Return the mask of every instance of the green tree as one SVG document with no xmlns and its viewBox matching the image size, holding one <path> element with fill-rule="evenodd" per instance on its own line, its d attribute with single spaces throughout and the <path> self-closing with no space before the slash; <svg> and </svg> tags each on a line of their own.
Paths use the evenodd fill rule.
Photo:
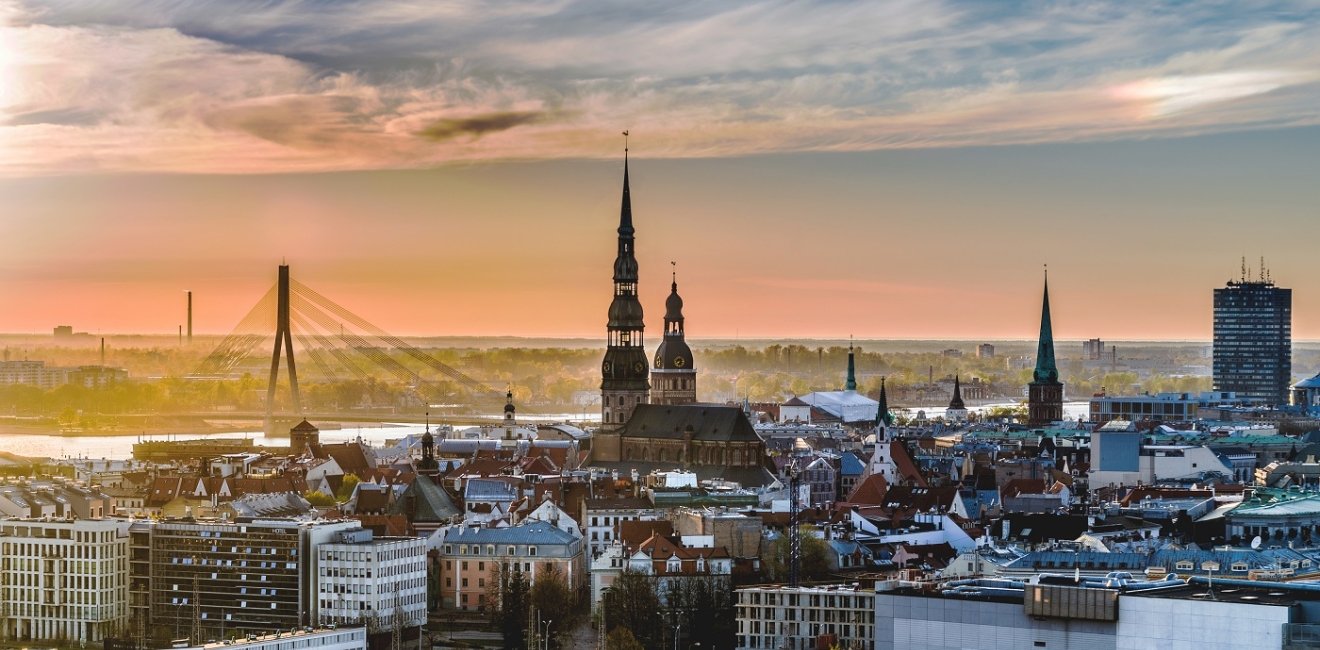
<svg viewBox="0 0 1320 650">
<path fill-rule="evenodd" d="M 327 508 L 337 505 L 336 499 L 322 492 L 314 490 L 310 490 L 303 493 L 303 496 L 312 506 L 320 508 Z"/>
<path fill-rule="evenodd" d="M 606 650 L 646 650 L 646 647 L 633 635 L 631 631 L 623 627 L 617 627 L 606 636 Z"/>
<path fill-rule="evenodd" d="M 550 647 L 558 647 L 557 638 L 571 631 L 581 622 L 581 616 L 576 595 L 569 586 L 563 572 L 552 564 L 548 569 L 538 575 L 530 593 L 531 604 L 539 613 L 540 622 L 551 622 L 550 631 Z"/>
<path fill-rule="evenodd" d="M 810 526 L 800 526 L 801 544 L 799 566 L 800 572 L 799 576 L 801 581 L 815 581 L 825 579 L 830 571 L 829 552 L 825 541 L 815 535 Z M 768 555 L 762 558 L 762 568 L 765 578 L 772 582 L 781 582 L 789 580 L 789 541 L 787 532 L 775 540 Z"/>
<path fill-rule="evenodd" d="M 630 570 L 624 570 L 606 593 L 602 605 L 608 613 L 607 620 L 608 630 L 622 628 L 631 632 L 632 636 L 644 646 L 650 648 L 658 647 L 661 642 L 663 631 L 663 621 L 661 617 L 661 603 L 656 593 L 653 581 L 646 575 Z"/>
<path fill-rule="evenodd" d="M 514 563 L 511 567 L 496 562 L 491 571 L 491 592 L 488 596 L 487 600 L 492 622 L 503 637 L 503 648 L 510 650 L 525 648 L 526 643 L 526 618 L 530 607 L 531 591 L 527 577 L 518 564 Z"/>
<path fill-rule="evenodd" d="M 341 502 L 347 501 L 353 494 L 356 487 L 360 482 L 359 476 L 352 474 L 347 474 L 343 476 L 342 482 L 336 493 L 336 498 Z"/>
</svg>

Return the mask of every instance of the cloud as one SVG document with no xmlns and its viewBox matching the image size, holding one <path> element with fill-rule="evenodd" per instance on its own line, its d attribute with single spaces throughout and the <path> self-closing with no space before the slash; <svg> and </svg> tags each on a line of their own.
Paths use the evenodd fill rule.
<svg viewBox="0 0 1320 650">
<path fill-rule="evenodd" d="M 0 175 L 140 171 L 243 173 L 417 167 L 464 161 L 613 155 L 618 130 L 633 128 L 639 150 L 657 157 L 741 156 L 755 153 L 972 146 L 1170 136 L 1316 123 L 1320 78 L 1320 9 L 1303 3 L 1159 4 L 1088 2 L 1045 8 L 918 0 L 889 3 L 680 2 L 622 7 L 586 0 L 551 0 L 491 8 L 460 2 L 256 2 L 94 3 L 54 0 L 37 5 L 0 2 Z"/>
<path fill-rule="evenodd" d="M 489 133 L 504 131 L 519 126 L 537 123 L 546 119 L 546 115 L 540 112 L 522 111 L 524 112 L 507 111 L 462 118 L 446 118 L 435 121 L 421 130 L 418 135 L 427 139 L 439 142 L 465 135 L 469 135 L 478 138 Z"/>
</svg>

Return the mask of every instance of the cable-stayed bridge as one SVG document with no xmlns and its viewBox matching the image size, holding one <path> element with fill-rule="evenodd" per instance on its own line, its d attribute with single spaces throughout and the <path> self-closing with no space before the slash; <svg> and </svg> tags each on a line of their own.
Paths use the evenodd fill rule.
<svg viewBox="0 0 1320 650">
<path fill-rule="evenodd" d="M 290 407 L 295 418 L 303 412 L 298 385 L 299 371 L 295 357 L 303 362 L 303 376 L 321 381 L 364 380 L 381 372 L 413 387 L 423 400 L 463 400 L 482 403 L 502 399 L 503 395 L 424 351 L 381 329 L 304 284 L 290 278 L 288 265 L 280 265 L 277 281 L 201 363 L 192 376 L 202 378 L 231 378 L 248 370 L 253 359 L 271 349 L 266 405 L 267 430 L 273 423 L 281 357 L 285 362 L 290 392 Z"/>
</svg>

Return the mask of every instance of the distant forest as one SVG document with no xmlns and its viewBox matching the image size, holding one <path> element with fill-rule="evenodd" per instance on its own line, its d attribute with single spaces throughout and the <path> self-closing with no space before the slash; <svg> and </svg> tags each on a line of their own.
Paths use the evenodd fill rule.
<svg viewBox="0 0 1320 650">
<path fill-rule="evenodd" d="M 64 386 L 47 389 L 18 385 L 0 386 L 0 415 L 39 417 L 94 424 L 96 416 L 217 411 L 253 411 L 263 409 L 269 358 L 252 358 L 228 380 L 203 380 L 188 377 L 218 339 L 204 338 L 183 347 L 167 338 L 118 337 L 107 341 L 106 364 L 129 370 L 130 381 L 102 388 Z M 1019 402 L 1034 365 L 1034 341 L 995 342 L 995 356 L 978 359 L 974 341 L 863 341 L 855 343 L 858 390 L 875 397 L 884 376 L 891 405 L 898 409 L 937 406 L 947 403 L 947 380 L 957 373 L 965 383 L 977 378 L 989 386 L 988 402 Z M 603 344 L 586 340 L 554 340 L 558 345 L 537 347 L 534 340 L 494 339 L 485 347 L 444 345 L 453 341 L 416 339 L 426 352 L 500 393 L 511 389 L 521 414 L 594 412 Z M 813 391 L 842 389 L 849 351 L 847 341 L 784 343 L 693 340 L 700 400 L 716 402 L 747 398 L 754 402 L 770 402 Z M 1069 399 L 1086 399 L 1103 388 L 1111 394 L 1209 390 L 1211 361 L 1206 343 L 1118 343 L 1118 359 L 1082 360 L 1080 342 L 1060 342 L 1056 354 Z M 364 377 L 317 377 L 312 363 L 299 364 L 304 407 L 322 411 L 387 409 L 391 412 L 420 412 L 432 404 L 469 405 L 473 413 L 497 407 L 488 399 L 475 403 L 461 387 L 402 356 L 397 361 L 418 373 L 426 382 L 419 386 L 376 371 Z M 5 358 L 42 360 L 50 367 L 99 364 L 101 351 L 94 340 L 57 345 L 49 336 L 6 341 Z M 1293 370 L 1298 378 L 1312 376 L 1320 363 L 1320 347 L 1299 344 Z"/>
</svg>

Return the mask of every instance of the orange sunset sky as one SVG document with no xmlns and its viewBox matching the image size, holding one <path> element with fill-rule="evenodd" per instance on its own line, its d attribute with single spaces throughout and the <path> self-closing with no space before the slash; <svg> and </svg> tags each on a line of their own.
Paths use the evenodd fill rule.
<svg viewBox="0 0 1320 650">
<path fill-rule="evenodd" d="M 1028 9 L 999 3 L 897 2 L 877 6 L 804 3 L 680 3 L 634 8 L 569 0 L 492 8 L 456 3 L 101 3 L 0 1 L 0 332 L 48 332 L 57 323 L 103 333 L 171 333 L 184 320 L 184 289 L 195 291 L 197 332 L 227 334 L 272 283 L 282 258 L 296 278 L 396 335 L 603 336 L 622 176 L 623 129 L 630 129 L 632 191 L 642 295 L 654 341 L 674 260 L 692 338 L 1030 338 L 1038 325 L 1042 265 L 1049 264 L 1055 335 L 1061 338 L 1208 339 L 1212 290 L 1266 256 L 1273 280 L 1294 290 L 1294 338 L 1320 339 L 1320 287 L 1316 287 L 1314 243 L 1320 235 L 1320 7 L 1270 2 L 1258 7 L 1106 3 Z"/>
</svg>

